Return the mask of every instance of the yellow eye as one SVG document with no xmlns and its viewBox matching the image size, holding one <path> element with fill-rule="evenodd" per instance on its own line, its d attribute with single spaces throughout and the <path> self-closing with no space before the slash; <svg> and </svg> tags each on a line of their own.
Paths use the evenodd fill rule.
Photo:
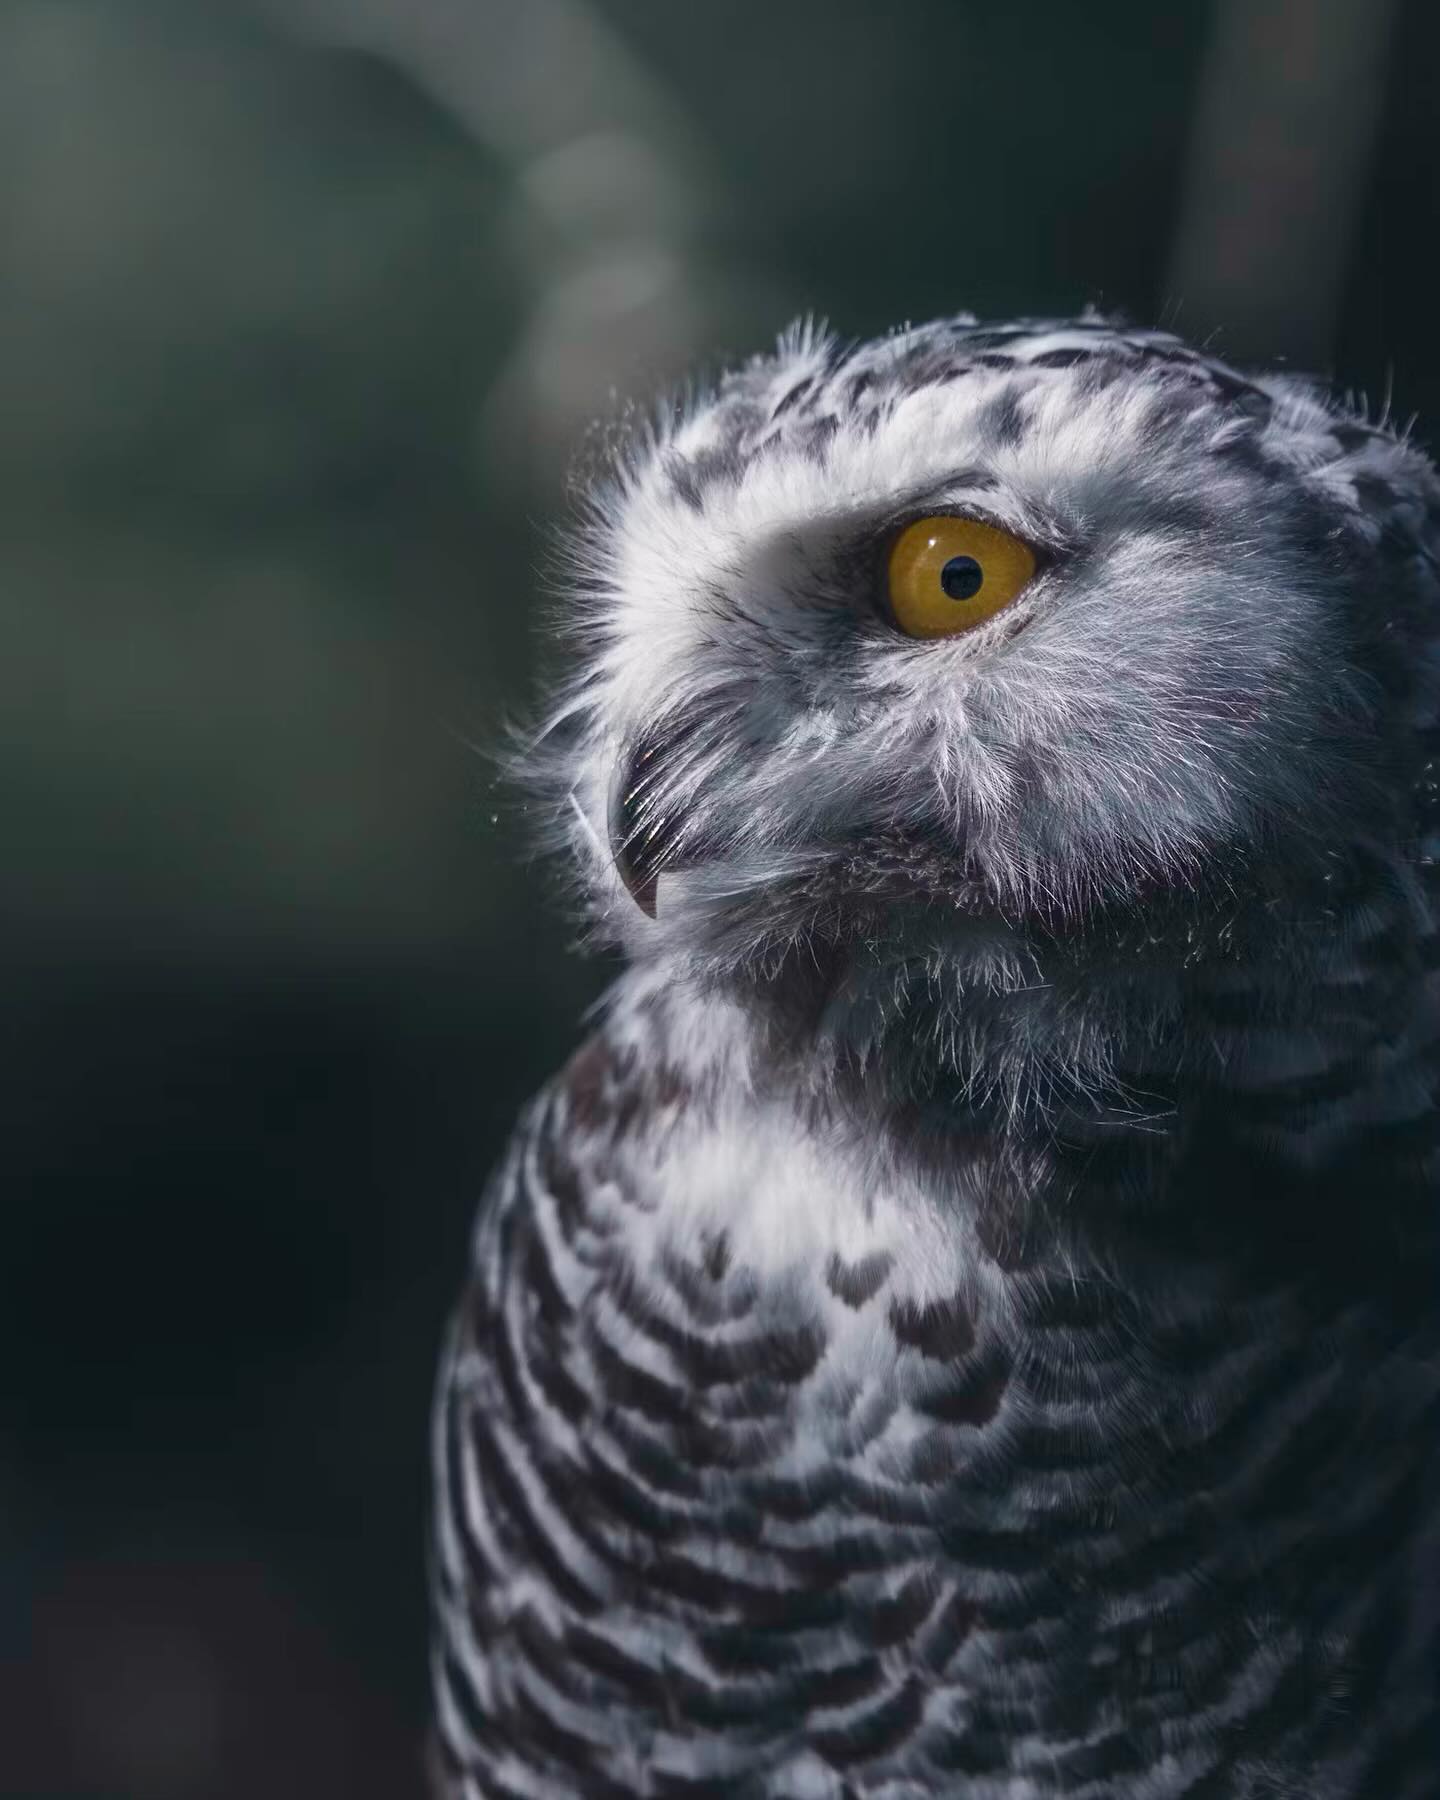
<svg viewBox="0 0 1440 1800">
<path fill-rule="evenodd" d="M 888 562 L 888 594 L 890 610 L 897 627 L 913 638 L 936 638 L 958 634 L 984 623 L 1014 600 L 1035 575 L 1035 557 L 1026 544 L 1004 531 L 983 522 L 951 516 L 932 516 L 916 521 L 900 532 L 891 549 Z"/>
</svg>

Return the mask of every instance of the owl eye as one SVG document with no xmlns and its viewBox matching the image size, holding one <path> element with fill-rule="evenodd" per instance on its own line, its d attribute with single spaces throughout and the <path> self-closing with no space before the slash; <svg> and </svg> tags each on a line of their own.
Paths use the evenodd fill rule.
<svg viewBox="0 0 1440 1800">
<path fill-rule="evenodd" d="M 913 638 L 936 638 L 958 634 L 982 624 L 1012 602 L 1033 578 L 1037 567 L 1034 554 L 1024 542 L 995 526 L 976 520 L 942 515 L 919 519 L 901 530 L 890 548 L 887 571 L 889 611 L 897 627 Z"/>
</svg>

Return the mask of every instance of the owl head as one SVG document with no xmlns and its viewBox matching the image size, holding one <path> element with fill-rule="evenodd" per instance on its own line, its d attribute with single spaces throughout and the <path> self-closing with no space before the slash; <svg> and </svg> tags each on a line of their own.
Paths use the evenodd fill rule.
<svg viewBox="0 0 1440 1800">
<path fill-rule="evenodd" d="M 807 326 L 627 441 L 585 496 L 561 597 L 579 657 L 547 728 L 556 813 L 597 930 L 669 984 L 751 996 L 860 1056 L 902 1041 L 909 1056 L 957 1063 L 976 1020 L 1004 1009 L 1012 1031 L 1041 1036 L 1065 1013 L 1082 1037 L 1112 1003 L 1145 988 L 1161 1012 L 1177 1007 L 1173 972 L 1253 957 L 1306 959 L 1370 880 L 1404 881 L 1424 849 L 1418 808 L 1435 714 L 1440 486 L 1420 451 L 1295 378 L 1247 377 L 1169 335 L 1092 316 L 986 326 L 964 316 L 854 345 Z"/>
</svg>

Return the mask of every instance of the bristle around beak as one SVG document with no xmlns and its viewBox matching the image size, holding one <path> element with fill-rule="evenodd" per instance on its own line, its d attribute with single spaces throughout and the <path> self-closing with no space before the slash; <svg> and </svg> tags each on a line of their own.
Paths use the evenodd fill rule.
<svg viewBox="0 0 1440 1800">
<path fill-rule="evenodd" d="M 662 781 L 666 759 L 686 732 L 658 731 L 643 734 L 621 764 L 612 794 L 609 825 L 611 850 L 618 875 L 640 910 L 653 919 L 657 916 L 658 882 L 663 868 L 675 865 L 683 817 L 672 798 L 667 797 Z"/>
</svg>

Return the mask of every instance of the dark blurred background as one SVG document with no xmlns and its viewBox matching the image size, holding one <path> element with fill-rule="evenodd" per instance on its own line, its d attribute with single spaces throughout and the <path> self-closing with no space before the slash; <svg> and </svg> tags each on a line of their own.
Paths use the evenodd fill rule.
<svg viewBox="0 0 1440 1800">
<path fill-rule="evenodd" d="M 3 1246 L 0 1269 L 0 1794 L 58 1800 L 399 1800 L 417 1794 L 425 1707 L 423 1541 L 429 1377 L 479 1188 L 521 1100 L 567 1052 L 603 973 L 582 962 L 483 751 L 531 695 L 543 650 L 537 568 L 575 444 L 619 394 L 647 395 L 689 366 L 763 347 L 794 312 L 813 308 L 849 335 L 950 311 L 1063 312 L 1092 301 L 1212 339 L 1225 354 L 1310 365 L 1440 432 L 1434 291 L 1440 140 L 1433 99 L 1440 12 L 1429 0 L 876 0 L 230 0 L 0 0 L 0 582 L 4 824 Z"/>
</svg>

